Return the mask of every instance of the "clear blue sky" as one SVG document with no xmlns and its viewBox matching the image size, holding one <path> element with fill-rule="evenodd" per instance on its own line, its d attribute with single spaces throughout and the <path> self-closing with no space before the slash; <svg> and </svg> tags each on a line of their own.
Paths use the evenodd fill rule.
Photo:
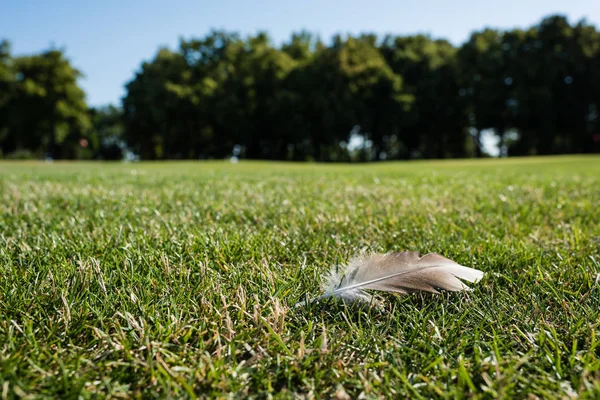
<svg viewBox="0 0 600 400">
<path fill-rule="evenodd" d="M 456 45 L 466 40 L 471 32 L 488 26 L 498 28 L 526 27 L 540 21 L 542 17 L 555 13 L 566 15 L 572 23 L 584 18 L 600 28 L 600 0 L 506 0 L 493 2 L 477 0 L 433 0 L 409 1 L 378 0 L 362 1 L 354 0 L 334 1 L 298 0 L 234 1 L 230 0 L 202 1 L 106 0 L 102 1 L 66 0 L 47 1 L 35 0 L 0 0 L 0 39 L 9 39 L 15 55 L 30 54 L 53 46 L 65 49 L 69 60 L 86 75 L 80 82 L 87 94 L 90 105 L 117 104 L 124 93 L 123 84 L 132 78 L 142 61 L 152 58 L 160 44 L 175 48 L 180 37 L 204 36 L 212 27 L 236 31 L 244 35 L 266 29 L 276 43 L 286 40 L 292 32 L 304 29 L 320 34 L 327 41 L 334 33 L 355 33 L 366 32 L 402 34 L 426 33 L 436 37 L 447 38 Z"/>
</svg>

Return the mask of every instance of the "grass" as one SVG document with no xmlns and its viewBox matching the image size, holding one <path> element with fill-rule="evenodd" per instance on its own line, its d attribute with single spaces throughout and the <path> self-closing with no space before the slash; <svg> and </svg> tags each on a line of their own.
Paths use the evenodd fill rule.
<svg viewBox="0 0 600 400">
<path fill-rule="evenodd" d="M 0 397 L 113 398 L 259 397 L 302 398 L 463 398 L 600 398 L 600 157 L 563 157 L 342 165 L 202 162 L 119 164 L 17 162 L 0 164 Z M 335 301 L 298 310 L 292 306 L 306 294 L 318 296 L 324 273 L 361 251 L 406 251 L 438 252 L 460 263 L 487 272 L 471 293 L 399 296 L 383 294 L 385 309 L 354 308 Z"/>
</svg>

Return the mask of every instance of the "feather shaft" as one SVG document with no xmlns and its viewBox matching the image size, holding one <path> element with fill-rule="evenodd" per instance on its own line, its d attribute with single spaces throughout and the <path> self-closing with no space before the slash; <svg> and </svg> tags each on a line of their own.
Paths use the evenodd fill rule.
<svg viewBox="0 0 600 400">
<path fill-rule="evenodd" d="M 367 286 L 373 283 L 375 283 L 396 277 L 416 272 L 414 271 L 403 271 L 397 273 L 370 280 L 370 281 L 361 282 L 338 289 L 337 289 L 332 292 L 334 296 L 337 294 L 350 290 Z M 419 271 L 422 271 L 426 269 L 434 268 L 436 267 L 426 267 Z"/>
</svg>

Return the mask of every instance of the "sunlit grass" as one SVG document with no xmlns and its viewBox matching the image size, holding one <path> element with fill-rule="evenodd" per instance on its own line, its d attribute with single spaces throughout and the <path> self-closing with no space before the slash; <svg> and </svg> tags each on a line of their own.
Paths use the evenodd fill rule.
<svg viewBox="0 0 600 400">
<path fill-rule="evenodd" d="M 559 398 L 587 394 L 591 399 L 600 396 L 600 157 L 559 157 L 341 165 L 241 162 L 107 164 L 83 163 L 0 163 L 0 390 L 2 396 L 119 397 L 265 396 L 268 392 L 283 397 L 356 397 L 415 398 L 481 396 Z M 385 310 L 355 309 L 333 302 L 296 310 L 293 305 L 306 294 L 319 295 L 323 273 L 361 251 L 399 251 L 406 249 L 438 253 L 488 273 L 470 294 L 384 296 Z"/>
</svg>

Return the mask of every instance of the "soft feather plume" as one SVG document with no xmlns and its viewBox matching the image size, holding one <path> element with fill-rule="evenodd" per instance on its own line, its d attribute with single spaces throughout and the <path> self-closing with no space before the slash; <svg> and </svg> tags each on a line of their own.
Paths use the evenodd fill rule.
<svg viewBox="0 0 600 400">
<path fill-rule="evenodd" d="M 478 270 L 460 265 L 455 262 L 436 253 L 422 255 L 418 252 L 408 251 L 357 257 L 350 261 L 344 273 L 340 273 L 335 270 L 331 271 L 324 288 L 326 292 L 321 296 L 311 300 L 311 302 L 330 297 L 337 297 L 349 302 L 359 301 L 370 302 L 373 297 L 363 290 L 369 289 L 404 294 L 420 291 L 439 293 L 436 289 L 441 289 L 450 291 L 471 290 L 460 279 L 470 282 L 476 282 L 483 277 L 484 273 Z M 304 301 L 295 306 L 306 305 Z"/>
</svg>

